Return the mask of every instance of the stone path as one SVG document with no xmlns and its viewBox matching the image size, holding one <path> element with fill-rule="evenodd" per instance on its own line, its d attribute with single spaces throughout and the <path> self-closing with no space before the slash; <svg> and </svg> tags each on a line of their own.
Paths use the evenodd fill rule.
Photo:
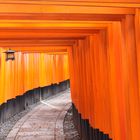
<svg viewBox="0 0 140 140">
<path fill-rule="evenodd" d="M 17 122 L 13 128 L 10 132 L 6 139 L 7 140 L 64 140 L 65 138 L 63 130 L 63 124 L 64 118 L 67 112 L 71 105 L 70 95 L 70 91 L 68 90 L 66 91 L 61 93 L 49 99 L 42 101 L 40 105 L 36 106 L 32 111 L 27 114 Z"/>
</svg>

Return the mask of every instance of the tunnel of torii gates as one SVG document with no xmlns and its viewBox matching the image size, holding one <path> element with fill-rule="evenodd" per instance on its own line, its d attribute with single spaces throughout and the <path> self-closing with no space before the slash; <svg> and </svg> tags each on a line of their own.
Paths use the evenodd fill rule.
<svg viewBox="0 0 140 140">
<path fill-rule="evenodd" d="M 24 95 L 25 92 L 40 87 L 48 86 L 52 84 L 58 84 L 69 79 L 70 77 L 71 96 L 74 110 L 77 121 L 80 119 L 84 122 L 89 124 L 90 128 L 83 127 L 78 129 L 85 129 L 85 133 L 90 130 L 89 128 L 96 130 L 100 133 L 109 135 L 110 139 L 117 140 L 140 140 L 140 0 L 86 0 L 71 0 L 67 1 L 61 0 L 30 0 L 1 0 L 0 3 L 0 104 L 2 105 L 11 99 Z M 15 60 L 6 61 L 4 52 L 10 48 L 16 51 L 15 56 Z M 77 127 L 81 126 L 77 122 Z"/>
</svg>

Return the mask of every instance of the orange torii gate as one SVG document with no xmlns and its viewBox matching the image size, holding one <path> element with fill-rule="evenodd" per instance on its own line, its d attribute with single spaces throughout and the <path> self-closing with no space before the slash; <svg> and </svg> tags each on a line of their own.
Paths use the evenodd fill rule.
<svg viewBox="0 0 140 140">
<path fill-rule="evenodd" d="M 36 54 L 36 52 L 47 51 L 59 53 L 64 52 L 62 65 L 68 65 L 68 59 L 65 53 L 68 50 L 70 71 L 71 95 L 75 111 L 81 115 L 80 119 L 85 121 L 87 126 L 89 120 L 89 126 L 105 134 L 108 134 L 111 139 L 116 140 L 138 140 L 140 136 L 139 129 L 140 131 L 140 60 L 140 1 L 138 0 L 87 0 L 75 0 L 65 1 L 61 0 L 43 1 L 29 1 L 25 0 L 21 1 L 13 0 L 9 0 L 0 2 L 0 44 L 4 49 L 10 47 L 16 50 L 20 50 L 24 53 L 24 57 L 29 57 L 29 65 L 33 59 L 43 59 L 50 60 L 45 54 Z M 10 94 L 6 97 L 11 98 L 14 96 L 8 91 L 3 92 L 2 89 L 8 85 L 4 84 L 3 79 L 8 78 L 3 75 L 2 71 L 9 71 L 15 62 L 11 62 L 5 66 L 4 57 L 1 52 L 1 60 L 0 64 L 1 76 L 0 93 Z M 34 78 L 27 74 L 27 78 L 30 84 L 31 78 L 34 84 L 25 89 L 26 90 L 36 87 L 40 83 L 36 83 Z M 57 82 L 68 78 L 69 76 L 67 67 L 65 67 L 66 73 L 64 79 L 58 74 L 62 73 L 58 69 L 57 76 L 62 78 L 53 81 Z M 17 56 L 19 63 L 28 61 L 25 58 L 20 61 L 21 55 L 20 52 Z M 46 85 L 46 78 L 40 81 L 42 85 Z M 28 72 L 32 73 L 33 69 L 33 65 Z M 40 64 L 43 68 L 43 72 L 45 75 L 45 67 Z M 34 63 L 38 63 L 39 60 L 35 60 Z M 9 87 L 9 91 L 14 91 Z M 11 74 L 11 79 L 15 79 L 14 78 Z M 22 89 L 20 93 L 24 93 Z M 7 95 L 3 95 L 0 97 L 4 97 Z M 18 65 L 20 70 L 22 68 Z M 30 52 L 29 54 L 24 52 Z"/>
</svg>

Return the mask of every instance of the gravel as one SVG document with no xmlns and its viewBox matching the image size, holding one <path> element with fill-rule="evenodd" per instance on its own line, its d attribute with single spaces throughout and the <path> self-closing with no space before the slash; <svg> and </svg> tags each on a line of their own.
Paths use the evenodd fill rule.
<svg viewBox="0 0 140 140">
<path fill-rule="evenodd" d="M 30 111 L 37 105 L 41 103 L 40 102 L 33 105 L 30 105 L 27 109 L 19 113 L 12 117 L 7 121 L 5 122 L 0 124 L 0 140 L 5 140 L 7 136 L 11 130 L 18 120 L 19 120 Z"/>
<path fill-rule="evenodd" d="M 41 103 L 39 101 L 39 103 L 29 106 L 27 109 L 19 113 L 12 117 L 7 121 L 1 124 L 0 125 L 0 140 L 5 140 L 7 136 L 11 130 L 18 120 L 19 120 L 30 111 L 36 106 Z M 76 129 L 74 125 L 73 121 L 72 106 L 68 111 L 65 117 L 64 122 L 64 128 L 65 140 L 80 140 L 80 137 L 77 130 Z"/>
<path fill-rule="evenodd" d="M 3 123 L 0 123 L 0 140 L 5 140 L 9 133 L 12 129 L 18 120 L 19 120 L 29 112 L 36 106 L 40 104 L 42 102 L 37 102 L 39 103 L 36 103 L 32 105 L 28 106 L 29 107 L 25 109 L 27 110 L 23 110 L 23 111 L 19 113 L 14 116 L 13 115 L 10 119 L 9 117 L 9 120 Z M 58 94 L 51 96 L 44 100 L 49 100 L 55 97 L 59 96 L 59 94 Z"/>
<path fill-rule="evenodd" d="M 64 122 L 64 128 L 65 140 L 80 140 L 80 137 L 77 130 L 76 129 L 74 125 L 73 119 L 72 106 L 68 111 L 65 117 Z"/>
</svg>

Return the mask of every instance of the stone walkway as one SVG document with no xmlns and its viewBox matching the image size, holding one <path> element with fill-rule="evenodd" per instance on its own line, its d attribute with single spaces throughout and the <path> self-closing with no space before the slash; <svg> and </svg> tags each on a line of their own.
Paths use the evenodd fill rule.
<svg viewBox="0 0 140 140">
<path fill-rule="evenodd" d="M 70 95 L 70 91 L 68 90 L 66 91 L 61 93 L 49 99 L 42 101 L 40 105 L 36 106 L 32 111 L 27 114 L 17 122 L 13 128 L 10 132 L 6 139 L 7 140 L 64 140 L 65 138 L 63 130 L 63 124 L 64 118 L 67 112 L 71 105 Z"/>
</svg>

